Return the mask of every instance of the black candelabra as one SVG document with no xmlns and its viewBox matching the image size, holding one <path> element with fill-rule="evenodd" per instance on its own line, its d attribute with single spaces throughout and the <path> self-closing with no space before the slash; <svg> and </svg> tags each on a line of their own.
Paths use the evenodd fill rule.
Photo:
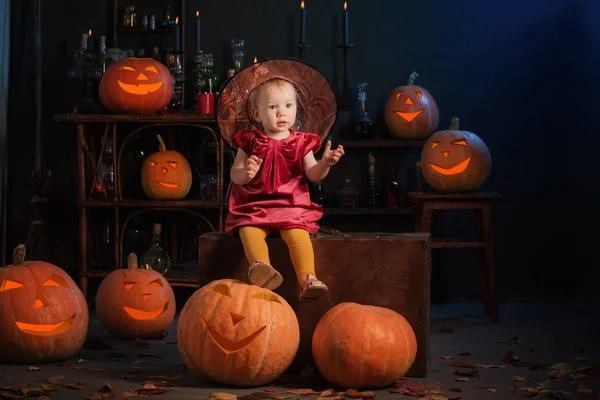
<svg viewBox="0 0 600 400">
<path fill-rule="evenodd" d="M 349 105 L 350 101 L 350 91 L 349 86 L 347 54 L 348 50 L 349 49 L 356 46 L 353 44 L 345 43 L 337 46 L 343 49 L 343 82 L 342 91 L 338 98 L 338 105 L 341 110 L 348 110 Z"/>
<path fill-rule="evenodd" d="M 310 44 L 302 42 L 300 42 L 295 46 L 298 47 L 299 53 L 299 59 L 302 60 L 303 60 L 303 51 L 309 47 L 310 47 Z"/>
</svg>

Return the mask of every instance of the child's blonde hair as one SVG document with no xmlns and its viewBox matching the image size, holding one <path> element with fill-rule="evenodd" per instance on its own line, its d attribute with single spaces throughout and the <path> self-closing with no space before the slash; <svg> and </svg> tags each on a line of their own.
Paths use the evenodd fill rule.
<svg viewBox="0 0 600 400">
<path fill-rule="evenodd" d="M 296 101 L 298 104 L 298 95 L 295 86 L 287 80 L 279 78 L 274 78 L 276 79 L 271 79 L 261 84 L 256 88 L 253 91 L 250 95 L 249 103 L 252 108 L 256 108 L 260 97 L 263 91 L 267 90 L 272 87 L 277 87 L 281 88 L 289 86 L 293 89 L 296 95 Z"/>
</svg>

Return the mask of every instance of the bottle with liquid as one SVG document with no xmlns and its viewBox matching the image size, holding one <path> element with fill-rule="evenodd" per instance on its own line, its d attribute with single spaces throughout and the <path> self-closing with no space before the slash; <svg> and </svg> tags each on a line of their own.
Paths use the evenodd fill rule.
<svg viewBox="0 0 600 400">
<path fill-rule="evenodd" d="M 150 269 L 158 272 L 164 275 L 169 269 L 171 265 L 171 259 L 163 247 L 162 242 L 161 224 L 155 223 L 153 226 L 152 238 L 150 247 L 142 256 L 140 268 L 145 269 Z"/>
<path fill-rule="evenodd" d="M 201 78 L 200 85 L 200 93 L 215 93 L 219 88 L 218 84 L 219 80 L 218 76 L 214 71 L 214 60 L 211 53 L 204 54 L 200 67 Z"/>
<path fill-rule="evenodd" d="M 163 18 L 159 25 L 161 29 L 170 29 L 175 28 L 175 21 L 172 19 L 171 14 L 171 7 L 170 5 L 166 5 L 164 9 Z"/>
<path fill-rule="evenodd" d="M 352 122 L 353 137 L 358 140 L 372 140 L 374 136 L 374 131 L 372 121 L 367 111 L 366 101 L 367 97 L 366 90 L 367 82 L 360 82 L 358 85 L 358 100 L 356 112 L 356 119 Z"/>
</svg>

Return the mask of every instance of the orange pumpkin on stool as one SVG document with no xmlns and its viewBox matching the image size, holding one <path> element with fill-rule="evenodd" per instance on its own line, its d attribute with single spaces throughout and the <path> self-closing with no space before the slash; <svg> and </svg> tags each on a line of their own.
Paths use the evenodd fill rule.
<svg viewBox="0 0 600 400">
<path fill-rule="evenodd" d="M 41 363 L 65 360 L 73 356 L 82 348 L 87 334 L 89 317 L 87 304 L 82 292 L 71 278 L 62 268 L 43 261 L 24 261 L 26 250 L 25 245 L 18 245 L 13 254 L 13 264 L 0 268 L 0 323 L 2 330 L 0 337 L 0 363 Z"/>
<path fill-rule="evenodd" d="M 149 58 L 126 58 L 109 67 L 105 72 L 99 84 L 99 97 L 102 104 L 111 112 L 129 114 L 152 114 L 163 109 L 171 99 L 173 91 L 172 77 L 168 69 L 161 63 Z"/>
<path fill-rule="evenodd" d="M 414 71 L 410 76 L 406 85 L 397 87 L 392 93 L 388 99 L 385 108 L 385 119 L 389 130 L 392 135 L 402 139 L 421 139 L 427 137 L 438 127 L 439 121 L 439 112 L 437 104 L 430 93 L 423 87 L 415 85 L 414 82 L 418 74 Z"/>
<path fill-rule="evenodd" d="M 142 186 L 146 195 L 151 198 L 157 200 L 176 200 L 184 198 L 189 192 L 192 184 L 192 174 L 190 166 L 186 158 L 180 153 L 176 151 L 167 151 L 165 143 L 161 136 L 157 135 L 159 143 L 159 152 L 152 154 L 146 158 L 142 166 L 141 176 Z"/>
<path fill-rule="evenodd" d="M 137 256 L 132 252 L 128 259 L 128 268 L 115 270 L 106 276 L 99 286 L 96 298 L 96 311 L 99 321 L 106 330 L 115 336 L 126 339 L 143 338 L 161 338 L 173 321 L 176 310 L 174 293 L 170 284 L 159 272 L 145 269 L 138 269 Z"/>
<path fill-rule="evenodd" d="M 264 385 L 279 377 L 291 364 L 298 350 L 300 337 L 299 324 L 294 311 L 283 298 L 269 290 L 231 279 L 225 279 L 212 282 L 201 288 L 190 297 L 181 311 L 178 323 L 177 340 L 182 359 L 190 370 L 204 377 L 220 383 L 244 387 L 252 387 Z"/>
<path fill-rule="evenodd" d="M 451 122 L 449 129 L 434 133 L 425 143 L 421 156 L 421 168 L 425 180 L 435 191 L 448 193 L 471 192 L 481 187 L 489 177 L 491 169 L 491 156 L 488 148 L 481 138 L 472 132 L 459 130 L 459 119 L 455 117 Z"/>
</svg>

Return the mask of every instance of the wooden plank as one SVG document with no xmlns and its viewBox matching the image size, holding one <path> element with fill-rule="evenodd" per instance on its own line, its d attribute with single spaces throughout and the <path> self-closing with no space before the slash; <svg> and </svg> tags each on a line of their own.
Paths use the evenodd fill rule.
<svg viewBox="0 0 600 400">
<path fill-rule="evenodd" d="M 465 238 L 433 238 L 431 246 L 433 248 L 482 248 L 487 244 L 483 241 L 478 241 L 473 239 Z"/>
</svg>

